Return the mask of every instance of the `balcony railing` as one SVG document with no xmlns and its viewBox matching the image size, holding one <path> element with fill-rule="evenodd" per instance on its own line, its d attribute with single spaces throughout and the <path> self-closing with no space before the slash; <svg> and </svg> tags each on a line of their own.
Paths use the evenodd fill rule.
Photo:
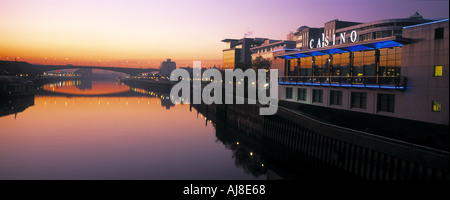
<svg viewBox="0 0 450 200">
<path fill-rule="evenodd" d="M 283 77 L 279 77 L 279 85 L 293 85 L 316 86 L 341 87 L 368 88 L 390 89 L 403 90 L 406 88 L 406 77 L 400 76 L 287 76 Z"/>
</svg>

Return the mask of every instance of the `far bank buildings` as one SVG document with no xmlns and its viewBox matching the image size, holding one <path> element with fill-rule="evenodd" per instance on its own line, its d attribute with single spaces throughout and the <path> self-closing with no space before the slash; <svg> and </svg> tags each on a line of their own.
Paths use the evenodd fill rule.
<svg viewBox="0 0 450 200">
<path fill-rule="evenodd" d="M 323 27 L 314 28 L 302 25 L 296 32 L 289 33 L 286 40 L 274 40 L 261 38 L 224 39 L 228 46 L 223 51 L 223 69 L 247 68 L 254 58 L 261 56 L 272 61 L 271 69 L 279 69 L 279 100 L 297 104 L 316 106 L 423 122 L 449 126 L 449 19 L 424 19 L 420 14 L 416 13 L 410 17 L 397 19 L 384 19 L 365 23 L 334 20 L 325 23 Z"/>
</svg>

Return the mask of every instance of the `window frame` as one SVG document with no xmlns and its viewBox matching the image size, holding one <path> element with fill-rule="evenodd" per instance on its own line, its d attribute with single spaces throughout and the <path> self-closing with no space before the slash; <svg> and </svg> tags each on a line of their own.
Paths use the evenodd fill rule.
<svg viewBox="0 0 450 200">
<path fill-rule="evenodd" d="M 293 88 L 291 87 L 286 87 L 285 93 L 286 91 L 285 95 L 286 99 L 293 99 Z M 288 92 L 289 91 L 291 92 Z"/>
<path fill-rule="evenodd" d="M 307 89 L 305 88 L 297 88 L 297 101 L 306 101 L 307 99 Z M 299 95 L 302 94 L 302 96 Z M 299 98 L 302 97 L 304 98 Z M 301 91 L 303 92 L 300 92 Z"/>
<path fill-rule="evenodd" d="M 391 94 L 379 93 L 377 95 L 377 112 L 384 112 L 395 113 L 395 94 Z M 381 109 L 383 108 L 381 104 L 382 103 L 386 103 L 386 109 Z M 386 97 L 385 102 L 382 101 L 383 96 L 384 97 Z M 392 100 L 392 104 L 391 106 L 391 102 Z"/>
<path fill-rule="evenodd" d="M 315 89 L 313 89 L 312 98 L 312 103 L 323 103 L 323 90 Z M 318 99 L 319 98 L 317 101 L 316 96 L 317 95 L 318 95 Z"/>
<path fill-rule="evenodd" d="M 433 70 L 433 77 L 443 77 L 443 66 L 441 65 L 434 65 Z M 437 67 L 440 67 L 440 74 L 437 75 L 436 71 Z"/>
<path fill-rule="evenodd" d="M 432 110 L 431 108 L 432 112 L 441 112 L 442 108 L 442 104 L 441 101 L 433 100 L 432 103 Z M 438 106 L 437 108 L 439 109 L 435 109 L 435 105 L 438 105 L 434 103 L 438 103 L 439 108 Z"/>
<path fill-rule="evenodd" d="M 333 105 L 342 106 L 343 92 L 338 90 L 330 90 L 330 105 Z M 333 98 L 336 97 L 337 94 L 337 98 L 336 101 L 338 101 L 334 103 Z"/>
<path fill-rule="evenodd" d="M 435 31 L 434 38 L 435 40 L 442 39 L 443 39 L 445 34 L 444 33 L 444 28 L 442 27 L 438 28 L 436 28 Z"/>
<path fill-rule="evenodd" d="M 352 108 L 363 109 L 367 109 L 367 93 L 365 92 L 351 92 L 350 107 Z M 357 94 L 359 97 L 359 102 L 358 102 L 360 106 L 354 106 L 354 101 Z M 362 100 L 365 99 L 365 101 Z M 364 103 L 364 104 L 361 103 L 365 102 Z"/>
</svg>

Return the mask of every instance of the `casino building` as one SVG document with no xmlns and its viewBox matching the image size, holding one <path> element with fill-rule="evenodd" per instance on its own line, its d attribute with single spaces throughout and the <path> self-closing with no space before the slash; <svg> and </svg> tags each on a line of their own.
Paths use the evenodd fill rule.
<svg viewBox="0 0 450 200">
<path fill-rule="evenodd" d="M 258 46 L 264 43 L 264 42 L 269 39 L 265 38 L 244 38 L 240 39 L 225 39 L 221 41 L 226 43 L 226 49 L 223 50 L 223 65 L 222 69 L 233 69 L 238 68 L 245 69 L 250 67 L 252 60 L 252 55 L 251 48 Z"/>
<path fill-rule="evenodd" d="M 384 116 L 418 121 L 442 125 L 449 125 L 449 73 L 448 69 L 449 57 L 449 19 L 431 20 L 424 19 L 417 13 L 409 18 L 380 20 L 367 23 L 355 23 L 340 27 L 333 25 L 333 21 L 328 22 L 321 35 L 315 38 L 310 37 L 308 43 L 302 40 L 301 47 L 296 51 L 281 51 L 273 52 L 274 59 L 271 67 L 279 70 L 279 100 L 288 102 Z"/>
<path fill-rule="evenodd" d="M 244 70 L 251 67 L 252 60 L 260 56 L 266 59 L 272 60 L 274 58 L 273 53 L 277 51 L 283 51 L 295 48 L 296 41 L 282 40 L 274 40 L 266 38 L 244 38 L 240 39 L 225 39 L 221 41 L 226 43 L 226 47 L 223 51 L 223 65 L 222 69 L 235 69 L 239 68 Z"/>
<path fill-rule="evenodd" d="M 267 40 L 259 46 L 256 46 L 252 48 L 251 49 L 252 54 L 251 55 L 253 60 L 260 56 L 265 59 L 272 60 L 273 58 L 273 53 L 278 51 L 293 50 L 294 50 L 296 43 L 295 41 L 283 40 Z"/>
</svg>

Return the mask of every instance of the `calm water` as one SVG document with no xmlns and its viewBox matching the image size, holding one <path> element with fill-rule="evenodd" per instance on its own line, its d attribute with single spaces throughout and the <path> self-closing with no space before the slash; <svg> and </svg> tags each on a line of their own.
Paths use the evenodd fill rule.
<svg viewBox="0 0 450 200">
<path fill-rule="evenodd" d="M 0 120 L 0 179 L 266 179 L 265 173 L 253 174 L 236 162 L 236 153 L 216 138 L 216 130 L 202 115 L 188 105 L 174 105 L 162 95 L 132 88 L 113 82 L 95 82 L 81 83 L 74 80 L 46 85 L 40 89 L 34 99 L 35 104 L 18 113 L 2 113 Z M 17 103 L 16 107 L 24 103 Z"/>
</svg>

